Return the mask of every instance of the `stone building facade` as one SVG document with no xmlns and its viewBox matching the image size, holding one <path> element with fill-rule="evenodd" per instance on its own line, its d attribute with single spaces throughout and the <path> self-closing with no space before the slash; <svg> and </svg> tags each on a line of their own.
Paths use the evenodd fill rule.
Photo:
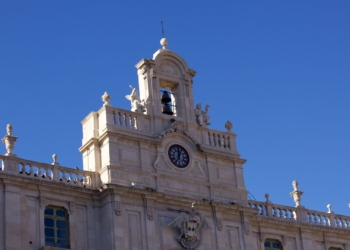
<svg viewBox="0 0 350 250">
<path fill-rule="evenodd" d="M 182 57 L 166 48 L 167 40 L 163 38 L 161 42 L 163 48 L 155 52 L 152 59 L 143 59 L 136 65 L 139 82 L 138 89 L 130 85 L 131 93 L 125 97 L 131 104 L 131 111 L 111 106 L 108 92 L 102 96 L 103 106 L 96 112 L 90 113 L 82 122 L 83 128 L 82 153 L 84 170 L 60 167 L 55 154 L 51 165 L 20 158 L 14 154 L 14 145 L 17 139 L 13 134 L 11 124 L 7 128 L 7 134 L 2 140 L 6 146 L 7 153 L 0 156 L 0 249 L 12 250 L 25 249 L 43 249 L 109 250 L 114 249 L 137 250 L 149 249 L 166 250 L 194 249 L 207 250 L 217 249 L 248 250 L 280 249 L 289 250 L 350 250 L 350 217 L 333 214 L 330 206 L 328 213 L 309 210 L 299 204 L 301 195 L 297 182 L 293 182 L 294 191 L 290 193 L 296 203 L 296 208 L 271 203 L 267 194 L 266 201 L 260 202 L 248 200 L 242 168 L 244 162 L 236 148 L 236 136 L 232 131 L 232 123 L 228 120 L 225 125 L 226 132 L 209 129 L 209 106 L 194 105 L 192 90 L 193 77 L 197 73 L 190 68 Z"/>
</svg>

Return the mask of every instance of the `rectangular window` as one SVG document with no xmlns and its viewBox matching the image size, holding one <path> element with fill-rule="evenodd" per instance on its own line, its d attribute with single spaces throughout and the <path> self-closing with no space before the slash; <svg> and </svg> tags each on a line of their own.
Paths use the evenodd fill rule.
<svg viewBox="0 0 350 250">
<path fill-rule="evenodd" d="M 64 248 L 69 249 L 69 233 L 68 214 L 66 210 L 62 208 L 58 207 L 48 206 L 45 210 L 44 215 L 45 237 L 45 245 L 50 246 Z"/>
</svg>

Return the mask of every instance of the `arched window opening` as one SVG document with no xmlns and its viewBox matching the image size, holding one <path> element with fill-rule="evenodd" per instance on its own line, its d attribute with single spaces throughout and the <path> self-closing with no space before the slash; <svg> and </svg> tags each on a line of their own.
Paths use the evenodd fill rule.
<svg viewBox="0 0 350 250">
<path fill-rule="evenodd" d="M 69 248 L 69 228 L 68 213 L 64 208 L 51 206 L 47 206 L 44 213 L 45 238 L 45 245 L 50 246 L 64 248 Z"/>
<path fill-rule="evenodd" d="M 272 239 L 267 239 L 264 244 L 265 250 L 275 250 L 277 249 L 282 250 L 283 248 L 282 249 L 282 245 L 279 241 Z"/>
</svg>

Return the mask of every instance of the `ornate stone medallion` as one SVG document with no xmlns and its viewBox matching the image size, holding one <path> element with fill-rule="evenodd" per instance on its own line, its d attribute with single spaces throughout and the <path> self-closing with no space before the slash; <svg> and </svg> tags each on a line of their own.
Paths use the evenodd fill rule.
<svg viewBox="0 0 350 250">
<path fill-rule="evenodd" d="M 201 243 L 202 239 L 202 229 L 211 229 L 210 225 L 209 225 L 204 216 L 199 213 L 195 211 L 195 207 L 193 203 L 191 211 L 182 211 L 178 217 L 174 219 L 175 220 L 168 225 L 171 226 L 176 227 L 181 230 L 181 234 L 176 238 L 184 249 L 195 249 L 199 247 Z"/>
</svg>

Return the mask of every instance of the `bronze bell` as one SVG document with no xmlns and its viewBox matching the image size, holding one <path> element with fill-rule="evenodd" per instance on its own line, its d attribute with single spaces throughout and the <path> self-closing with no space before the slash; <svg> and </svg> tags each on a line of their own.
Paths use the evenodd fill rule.
<svg viewBox="0 0 350 250">
<path fill-rule="evenodd" d="M 163 112 L 162 113 L 170 115 L 173 115 L 173 112 L 169 104 L 166 103 L 163 107 Z"/>
<path fill-rule="evenodd" d="M 166 103 L 171 102 L 171 97 L 169 95 L 168 91 L 164 91 L 162 96 L 161 101 L 163 104 Z"/>
</svg>

